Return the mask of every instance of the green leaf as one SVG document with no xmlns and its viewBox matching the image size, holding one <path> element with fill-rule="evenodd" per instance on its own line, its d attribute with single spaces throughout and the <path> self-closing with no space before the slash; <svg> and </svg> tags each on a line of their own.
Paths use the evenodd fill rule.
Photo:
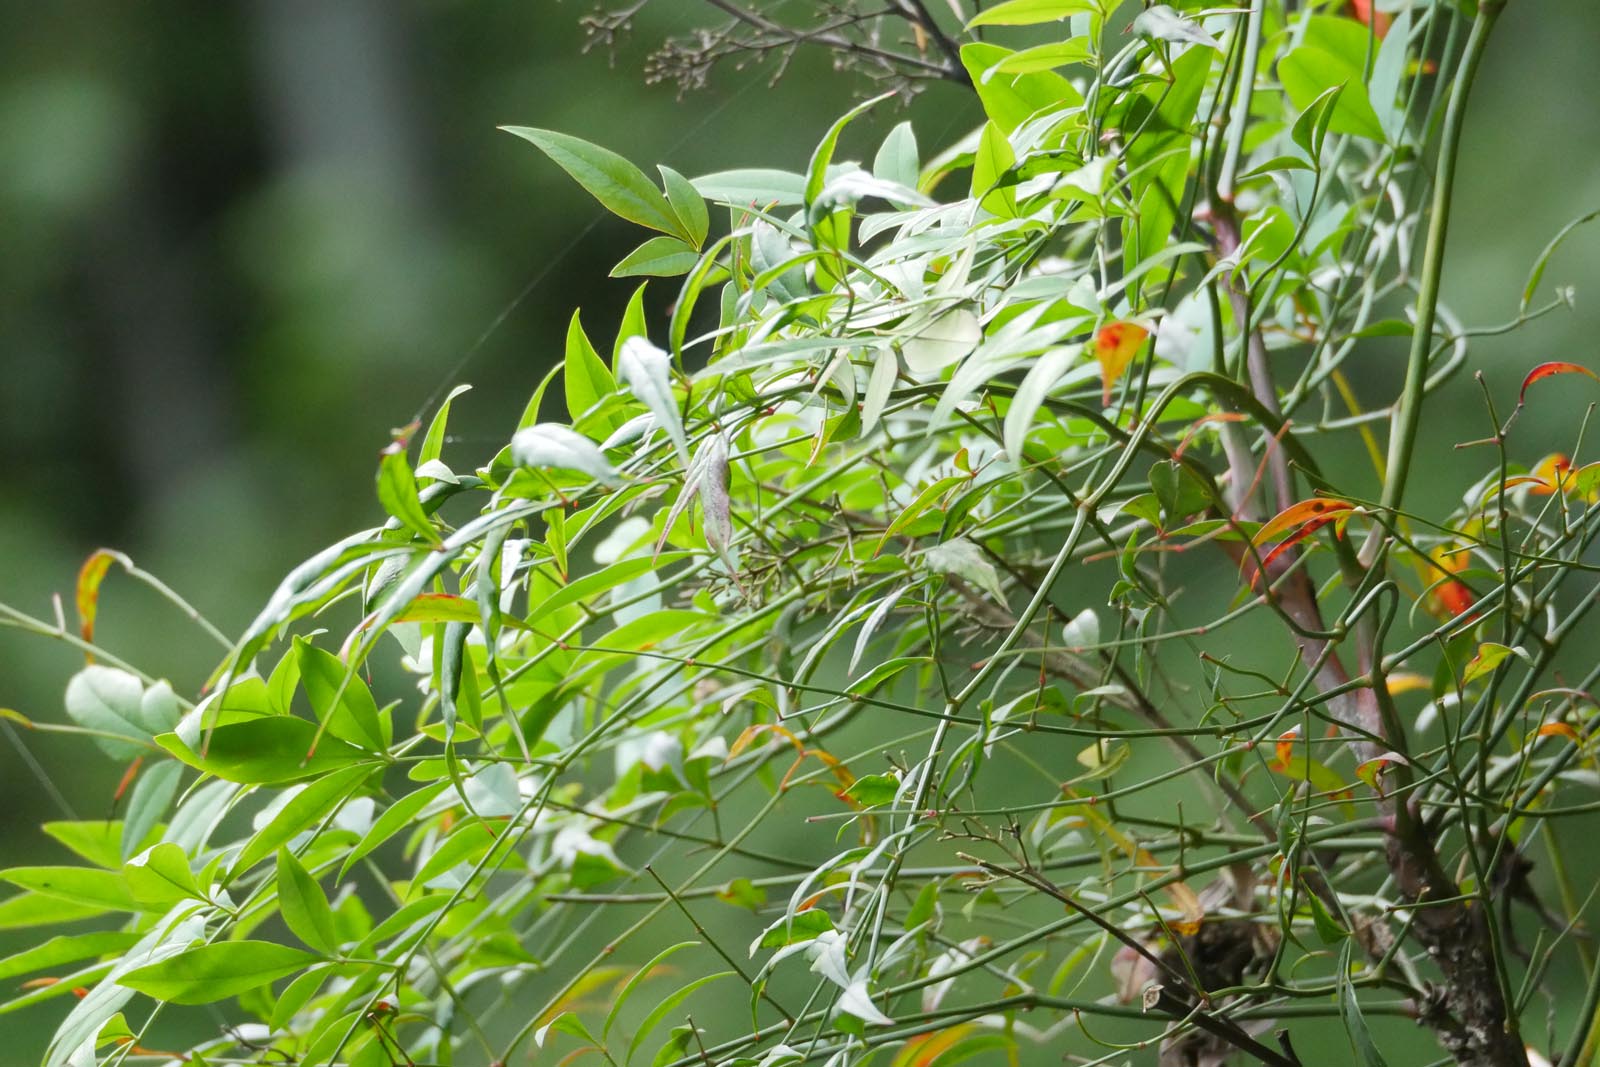
<svg viewBox="0 0 1600 1067">
<path fill-rule="evenodd" d="M 524 467 L 572 471 L 589 476 L 605 484 L 618 484 L 621 479 L 598 446 L 590 439 L 566 426 L 554 423 L 540 423 L 517 431 L 511 441 L 511 456 L 514 463 Z"/>
<path fill-rule="evenodd" d="M 1387 1067 L 1387 1063 L 1375 1045 L 1360 1007 L 1357 992 L 1349 979 L 1353 963 L 1353 939 L 1346 939 L 1339 955 L 1338 1003 L 1345 1030 L 1363 1067 Z"/>
<path fill-rule="evenodd" d="M 829 914 L 819 908 L 812 908 L 780 919 L 766 930 L 758 941 L 758 948 L 779 948 L 814 939 L 821 934 L 836 929 Z"/>
<path fill-rule="evenodd" d="M 1018 210 L 1014 184 L 1000 185 L 1001 181 L 1016 163 L 1016 157 L 1004 133 L 992 121 L 985 124 L 974 159 L 972 170 L 972 196 L 979 201 L 982 208 L 995 215 L 1006 218 L 1017 218 Z"/>
<path fill-rule="evenodd" d="M 828 167 L 832 161 L 839 137 L 851 121 L 875 105 L 895 95 L 890 91 L 860 103 L 834 122 L 814 151 L 809 164 L 804 189 L 804 198 L 807 205 L 815 204 L 826 183 Z"/>
<path fill-rule="evenodd" d="M 347 854 L 336 881 L 342 879 L 351 866 L 367 855 L 401 830 L 409 826 L 427 804 L 439 795 L 451 783 L 439 782 L 408 794 L 395 802 L 376 819 L 361 840 Z"/>
<path fill-rule="evenodd" d="M 961 59 L 971 78 L 986 114 L 1007 136 L 1023 122 L 1038 112 L 1083 105 L 1083 97 L 1065 77 L 1048 71 L 1008 74 L 989 71 L 1016 54 L 1011 50 L 985 43 L 969 43 L 961 47 Z"/>
<path fill-rule="evenodd" d="M 1066 41 L 1040 45 L 1017 52 L 990 68 L 990 75 L 1023 73 L 1050 70 L 1063 66 L 1087 63 L 1094 59 L 1094 54 L 1088 42 L 1082 38 L 1073 38 Z"/>
<path fill-rule="evenodd" d="M 1315 892 L 1307 892 L 1307 899 L 1312 915 L 1314 927 L 1320 940 L 1327 945 L 1337 944 L 1349 937 L 1349 933 L 1335 918 L 1320 897 Z"/>
<path fill-rule="evenodd" d="M 1212 503 L 1213 494 L 1188 467 L 1172 459 L 1153 463 L 1149 472 L 1149 482 L 1162 510 L 1165 523 L 1170 526 L 1187 517 L 1203 510 Z"/>
<path fill-rule="evenodd" d="M 882 143 L 871 167 L 874 177 L 912 189 L 917 189 L 920 171 L 918 147 L 912 124 L 907 120 L 896 125 Z"/>
<path fill-rule="evenodd" d="M 131 793 L 125 818 L 122 823 L 117 860 L 117 866 L 138 851 L 165 814 L 177 792 L 184 768 L 178 761 L 164 759 L 142 770 Z"/>
<path fill-rule="evenodd" d="M 846 790 L 846 794 L 863 807 L 868 808 L 893 803 L 902 784 L 897 776 L 889 774 L 871 774 L 858 777 Z"/>
<path fill-rule="evenodd" d="M 1526 655 L 1520 649 L 1493 642 L 1486 642 L 1479 645 L 1477 652 L 1464 669 L 1461 684 L 1466 685 L 1493 673 L 1505 659 L 1514 655 Z"/>
<path fill-rule="evenodd" d="M 523 127 L 500 127 L 505 131 L 528 140 L 565 171 L 604 206 L 619 217 L 682 239 L 692 244 L 697 243 L 684 226 L 671 204 L 638 168 L 618 154 L 578 138 L 552 131 Z"/>
<path fill-rule="evenodd" d="M 1039 24 L 1066 19 L 1077 14 L 1100 12 L 1100 0 L 1008 0 L 977 14 L 967 22 L 967 29 L 991 25 L 1017 26 Z"/>
<path fill-rule="evenodd" d="M 0 960 L 0 981 L 37 971 L 54 969 L 63 964 L 121 952 L 137 942 L 141 935 L 137 933 L 118 931 L 105 931 L 73 935 L 57 936 L 37 945 Z"/>
<path fill-rule="evenodd" d="M 165 960 L 133 970 L 118 979 L 119 984 L 164 1002 L 193 1005 L 211 1003 L 270 983 L 318 962 L 318 957 L 298 949 L 263 941 L 232 941 L 197 945 Z"/>
<path fill-rule="evenodd" d="M 59 866 L 14 867 L 0 872 L 0 879 L 37 894 L 88 907 L 106 910 L 134 912 L 145 910 L 134 898 L 120 872 L 86 868 Z"/>
<path fill-rule="evenodd" d="M 688 273 L 699 261 L 701 254 L 678 237 L 658 236 L 648 240 L 631 252 L 611 270 L 610 277 L 617 278 L 646 276 L 663 277 L 675 277 Z"/>
<path fill-rule="evenodd" d="M 377 477 L 377 495 L 386 512 L 399 521 L 406 528 L 436 546 L 442 543 L 439 533 L 430 520 L 420 501 L 417 484 L 405 453 L 405 446 L 397 440 L 383 450 Z"/>
<path fill-rule="evenodd" d="M 877 349 L 866 389 L 864 393 L 860 414 L 863 436 L 869 434 L 880 419 L 897 379 L 899 368 L 898 358 L 892 347 L 886 345 Z"/>
<path fill-rule="evenodd" d="M 338 769 L 324 775 L 295 792 L 247 842 L 234 861 L 229 874 L 230 880 L 250 870 L 253 866 L 308 829 L 347 797 L 373 773 L 373 767 L 363 764 Z"/>
<path fill-rule="evenodd" d="M 1007 411 L 1003 426 L 1004 447 L 1011 460 L 1019 465 L 1025 462 L 1025 443 L 1034 419 L 1043 402 L 1075 360 L 1076 354 L 1072 348 L 1056 347 L 1045 352 L 1030 369 L 1018 387 Z"/>
<path fill-rule="evenodd" d="M 59 897 L 35 893 L 20 893 L 0 902 L 0 930 L 23 929 L 46 925 L 58 925 L 100 915 L 117 908 L 77 902 L 69 902 Z"/>
<path fill-rule="evenodd" d="M 204 895 L 195 880 L 187 855 L 181 847 L 170 842 L 158 844 L 129 860 L 123 867 L 123 876 L 131 893 L 140 903 L 154 907 L 165 908 L 183 899 L 204 899 Z"/>
<path fill-rule="evenodd" d="M 1304 45 L 1293 50 L 1280 60 L 1278 70 L 1280 80 L 1292 103 L 1302 111 L 1311 107 L 1322 94 L 1335 87 L 1342 87 L 1326 127 L 1333 132 L 1357 135 L 1381 142 L 1385 142 L 1385 134 L 1368 98 L 1365 86 L 1365 69 L 1359 61 L 1310 45 Z"/>
<path fill-rule="evenodd" d="M 1147 7 L 1134 20 L 1131 27 L 1134 32 L 1146 37 L 1174 43 L 1189 43 L 1220 50 L 1218 42 L 1196 22 L 1181 15 L 1165 3 Z"/>
<path fill-rule="evenodd" d="M 152 686 L 148 692 L 137 677 L 126 671 L 103 665 L 90 665 L 74 675 L 66 688 L 65 705 L 68 714 L 79 726 L 99 732 L 92 739 L 107 755 L 123 761 L 149 752 L 149 744 L 156 734 L 172 729 L 179 719 L 179 710 L 169 686 L 162 682 Z"/>
<path fill-rule="evenodd" d="M 293 642 L 298 655 L 301 684 L 311 708 L 332 736 L 375 751 L 385 749 L 391 741 L 391 732 L 382 720 L 370 689 L 354 670 L 332 653 L 318 647 L 301 636 Z"/>
<path fill-rule="evenodd" d="M 689 240 L 689 245 L 697 252 L 709 233 L 709 217 L 704 198 L 690 181 L 677 171 L 663 165 L 658 165 L 667 197 Z"/>
<path fill-rule="evenodd" d="M 97 866 L 112 870 L 120 869 L 122 861 L 118 851 L 123 833 L 123 823 L 114 821 L 57 821 L 43 824 L 41 828 L 47 835 L 64 845 L 77 855 Z"/>
<path fill-rule="evenodd" d="M 766 904 L 768 897 L 765 889 L 754 884 L 750 879 L 741 877 L 730 881 L 717 890 L 716 895 L 718 899 L 737 907 L 743 908 L 752 912 L 758 912 Z"/>
<path fill-rule="evenodd" d="M 930 570 L 962 579 L 988 594 L 1003 606 L 1007 602 L 1001 586 L 998 572 L 993 562 L 971 541 L 963 537 L 957 537 L 927 549 L 922 556 L 923 561 Z"/>
<path fill-rule="evenodd" d="M 338 952 L 339 942 L 330 905 L 317 881 L 290 851 L 281 847 L 277 853 L 276 870 L 280 913 L 289 928 L 307 946 L 324 955 L 332 956 Z"/>
<path fill-rule="evenodd" d="M 616 393 L 616 385 L 611 372 L 592 345 L 583 328 L 578 310 L 574 312 L 568 326 L 563 367 L 563 382 L 569 419 L 575 424 L 602 400 Z M 597 420 L 606 432 L 616 429 L 617 420 L 608 416 L 601 416 Z"/>
<path fill-rule="evenodd" d="M 723 971 L 704 976 L 686 984 L 668 994 L 649 1014 L 641 1023 L 628 1048 L 624 1063 L 630 1062 L 647 1039 L 666 1017 L 691 995 L 700 989 L 718 980 L 736 976 L 736 971 Z"/>
<path fill-rule="evenodd" d="M 430 423 L 419 449 L 417 464 L 419 468 L 441 457 L 452 402 L 456 397 L 470 390 L 471 385 L 463 383 L 454 387 L 441 404 Z"/>
<path fill-rule="evenodd" d="M 317 742 L 318 727 L 303 719 L 290 716 L 267 716 L 215 727 L 203 754 L 196 751 L 174 732 L 157 736 L 156 742 L 186 764 L 225 780 L 247 784 L 280 784 L 318 776 L 358 762 L 372 762 L 372 754 L 335 737 L 324 736 Z"/>
</svg>

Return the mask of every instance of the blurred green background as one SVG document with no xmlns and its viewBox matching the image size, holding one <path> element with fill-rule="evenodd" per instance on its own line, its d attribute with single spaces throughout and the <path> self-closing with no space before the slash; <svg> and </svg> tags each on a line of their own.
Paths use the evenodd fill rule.
<svg viewBox="0 0 1600 1067">
<path fill-rule="evenodd" d="M 647 9 L 614 56 L 583 51 L 582 2 L 465 3 L 442 0 L 286 0 L 0 3 L 0 438 L 0 600 L 49 618 L 53 593 L 69 604 L 77 566 L 96 546 L 116 547 L 181 591 L 226 632 L 237 632 L 287 568 L 332 540 L 381 518 L 371 483 L 378 449 L 459 380 L 476 387 L 456 404 L 449 455 L 468 468 L 496 451 L 560 347 L 566 320 L 576 306 L 602 347 L 634 284 L 605 278 L 641 232 L 607 216 L 529 145 L 494 130 L 499 123 L 555 127 L 605 144 L 646 167 L 661 161 L 691 175 L 739 165 L 801 167 L 830 120 L 868 85 L 833 72 L 826 55 L 805 57 L 774 87 L 766 69 L 719 70 L 709 91 L 684 97 L 643 81 L 642 57 L 667 31 L 709 16 L 697 0 L 661 0 Z M 1561 224 L 1600 205 L 1599 6 L 1577 0 L 1512 0 L 1477 86 L 1456 202 L 1445 297 L 1471 326 L 1512 319 L 1529 263 Z M 0 865 L 59 861 L 65 854 L 35 828 L 67 805 L 83 819 L 108 816 L 120 768 L 68 740 L 30 735 L 25 743 L 62 794 L 53 799 L 9 742 L 0 738 Z M 1600 316 L 1586 292 L 1600 269 L 1600 226 L 1579 233 L 1550 267 L 1545 283 L 1577 285 L 1577 309 L 1477 344 L 1470 359 L 1508 404 L 1525 369 L 1544 358 L 1594 362 Z M 114 571 L 105 583 L 100 634 L 109 647 L 192 696 L 219 651 L 151 593 Z M 1488 432 L 1477 389 L 1465 374 L 1427 411 L 1414 505 L 1447 509 L 1489 461 L 1450 443 Z M 60 719 L 64 682 L 81 658 L 50 642 L 0 630 L 0 704 L 37 719 Z M 1589 394 L 1585 384 L 1551 392 L 1521 427 L 1515 458 L 1529 464 L 1550 449 L 1570 450 Z M 978 114 L 961 90 L 935 85 L 909 108 L 926 153 L 965 131 Z M 1391 396 L 1402 352 L 1378 340 L 1355 365 L 1367 400 Z M 853 129 L 843 155 L 868 159 L 882 132 L 905 115 L 889 106 Z M 4 1021 L 37 1049 L 60 1011 L 44 1007 Z M 537 283 L 474 353 L 475 341 L 535 279 Z M 0 953 L 29 942 L 26 932 L 0 932 Z M 669 285 L 650 304 L 659 317 Z"/>
</svg>

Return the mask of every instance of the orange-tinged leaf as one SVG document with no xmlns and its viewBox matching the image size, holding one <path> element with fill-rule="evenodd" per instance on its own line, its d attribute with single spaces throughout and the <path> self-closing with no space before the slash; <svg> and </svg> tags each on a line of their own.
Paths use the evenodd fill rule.
<svg viewBox="0 0 1600 1067">
<path fill-rule="evenodd" d="M 1188 936 L 1198 933 L 1205 915 L 1204 908 L 1198 895 L 1185 883 L 1180 881 L 1166 886 L 1168 895 L 1182 917 L 1176 921 L 1169 920 L 1168 925 L 1178 934 Z"/>
<path fill-rule="evenodd" d="M 1459 617 L 1471 609 L 1475 603 L 1475 596 L 1466 584 L 1458 580 L 1450 580 L 1434 587 L 1431 593 L 1431 605 L 1435 612 L 1449 618 Z M 1470 551 L 1464 547 L 1451 547 L 1442 544 L 1430 551 L 1427 558 L 1433 569 L 1448 575 L 1458 574 L 1467 569 L 1471 560 Z M 1424 568 L 1424 579 L 1432 581 L 1436 576 Z"/>
<path fill-rule="evenodd" d="M 1409 765 L 1410 761 L 1398 752 L 1386 751 L 1358 765 L 1355 770 L 1356 776 L 1382 796 L 1386 794 L 1379 782 L 1381 774 L 1395 764 Z"/>
<path fill-rule="evenodd" d="M 1383 11 L 1374 11 L 1372 0 L 1349 0 L 1349 10 L 1351 15 L 1361 23 L 1372 27 L 1375 36 L 1381 39 L 1385 37 L 1393 23 L 1393 16 Z"/>
<path fill-rule="evenodd" d="M 1099 330 L 1094 341 L 1094 355 L 1100 366 L 1103 386 L 1103 404 L 1109 405 L 1113 386 L 1122 376 L 1148 337 L 1148 330 L 1134 322 L 1120 321 L 1108 324 Z"/>
<path fill-rule="evenodd" d="M 1570 489 L 1573 478 L 1573 471 L 1570 459 L 1562 453 L 1553 453 L 1540 460 L 1531 473 L 1531 477 L 1535 484 L 1529 491 L 1535 495 L 1549 496 Z M 1518 479 L 1507 479 L 1508 484 Z"/>
<path fill-rule="evenodd" d="M 1281 512 L 1261 527 L 1252 539 L 1252 544 L 1259 545 L 1280 535 L 1289 530 L 1311 521 L 1337 516 L 1347 521 L 1355 506 L 1346 501 L 1327 497 L 1314 497 L 1293 505 Z"/>
<path fill-rule="evenodd" d="M 786 739 L 803 758 L 805 751 L 804 745 L 793 732 L 778 724 L 754 724 L 744 729 L 730 748 L 727 759 L 731 760 L 753 745 L 756 739 L 764 734 L 771 734 Z"/>
<path fill-rule="evenodd" d="M 942 1056 L 951 1051 L 966 1038 L 980 1031 L 976 1024 L 964 1023 L 952 1027 L 914 1036 L 903 1045 L 892 1062 L 890 1067 L 932 1067 Z"/>
<path fill-rule="evenodd" d="M 91 553 L 80 568 L 76 585 L 75 602 L 80 621 L 80 633 L 85 641 L 92 642 L 97 614 L 100 586 L 112 563 L 119 562 L 125 567 L 130 565 L 128 558 L 121 553 L 102 548 Z M 93 656 L 86 653 L 86 662 L 93 663 Z"/>
<path fill-rule="evenodd" d="M 1581 737 L 1573 726 L 1564 722 L 1555 722 L 1542 725 L 1537 731 L 1537 736 L 1543 737 L 1548 736 L 1559 736 L 1564 737 L 1575 744 L 1581 744 Z"/>
<path fill-rule="evenodd" d="M 1278 770 L 1287 765 L 1293 757 L 1293 746 L 1299 738 L 1301 732 L 1300 727 L 1297 726 L 1281 735 L 1275 746 L 1276 756 L 1272 769 Z"/>
<path fill-rule="evenodd" d="M 1600 376 L 1593 371 L 1579 364 L 1568 362 L 1546 362 L 1535 367 L 1525 376 L 1519 395 L 1519 406 L 1525 401 L 1526 393 L 1531 385 L 1546 378 L 1563 374 L 1578 373 L 1600 381 Z"/>
</svg>

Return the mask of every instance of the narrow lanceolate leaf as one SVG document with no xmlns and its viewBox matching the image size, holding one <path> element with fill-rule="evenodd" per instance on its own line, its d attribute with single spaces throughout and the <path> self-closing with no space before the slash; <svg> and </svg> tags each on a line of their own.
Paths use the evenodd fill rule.
<svg viewBox="0 0 1600 1067">
<path fill-rule="evenodd" d="M 506 131 L 528 140 L 565 171 L 612 213 L 633 222 L 694 243 L 694 237 L 686 228 L 668 200 L 636 166 L 616 153 L 578 138 L 552 131 L 525 127 L 501 127 Z"/>
<path fill-rule="evenodd" d="M 118 978 L 118 984 L 165 1002 L 184 1004 L 203 1004 L 215 1002 L 268 984 L 317 962 L 319 957 L 297 949 L 264 941 L 235 941 L 197 945 L 168 959 L 132 971 Z"/>
<path fill-rule="evenodd" d="M 839 138 L 846 126 L 855 118 L 878 103 L 896 94 L 891 92 L 882 94 L 858 105 L 836 121 L 825 135 L 814 152 L 808 168 L 804 190 L 806 204 L 811 204 L 816 202 L 826 183 L 828 167 L 832 161 Z"/>
<path fill-rule="evenodd" d="M 536 468 L 567 470 L 587 475 L 606 484 L 617 484 L 621 478 L 594 442 L 566 426 L 552 423 L 541 423 L 518 431 L 511 441 L 511 458 L 517 465 Z"/>
<path fill-rule="evenodd" d="M 297 717 L 279 715 L 220 725 L 213 730 L 202 755 L 199 737 L 192 738 L 193 746 L 174 732 L 157 736 L 157 743 L 187 764 L 226 780 L 246 784 L 270 784 L 291 782 L 323 775 L 332 770 L 373 759 L 372 754 L 336 737 L 324 736 L 318 741 L 318 725 Z"/>
<path fill-rule="evenodd" d="M 1579 364 L 1568 362 L 1546 362 L 1535 367 L 1524 378 L 1519 395 L 1519 406 L 1524 402 L 1529 388 L 1536 382 L 1558 375 L 1575 373 L 1584 375 L 1600 381 L 1600 376 L 1588 368 Z"/>
<path fill-rule="evenodd" d="M 1013 26 L 1032 25 L 1063 20 L 1077 14 L 1098 12 L 1101 8 L 1100 0 L 1008 0 L 979 13 L 966 23 L 968 29 L 993 25 Z"/>
<path fill-rule="evenodd" d="M 701 448 L 706 452 L 700 492 L 704 515 L 705 533 L 708 542 L 721 556 L 728 557 L 733 534 L 729 488 L 729 456 L 727 439 L 720 432 L 711 434 Z"/>
<path fill-rule="evenodd" d="M 325 955 L 332 955 L 337 951 L 339 942 L 330 905 L 317 881 L 287 848 L 279 848 L 277 855 L 277 880 L 280 912 L 291 931 L 310 948 Z"/>
<path fill-rule="evenodd" d="M 658 236 L 648 240 L 628 254 L 610 271 L 610 276 L 616 278 L 648 276 L 661 277 L 676 277 L 687 273 L 699 262 L 700 255 L 691 245 L 676 237 Z"/>
<path fill-rule="evenodd" d="M 569 420 L 576 424 L 580 418 L 603 399 L 613 394 L 617 390 L 612 374 L 593 346 L 583 328 L 579 312 L 575 310 L 568 325 L 563 366 L 563 383 Z M 612 420 L 606 419 L 603 428 L 608 431 L 615 428 Z"/>
<path fill-rule="evenodd" d="M 1012 461 L 1019 464 L 1024 463 L 1024 449 L 1028 432 L 1039 409 L 1050 392 L 1072 363 L 1073 351 L 1067 348 L 1053 348 L 1042 355 L 1021 382 L 1007 412 L 1003 429 L 1004 446 Z"/>
<path fill-rule="evenodd" d="M 652 344 L 641 335 L 624 340 L 618 355 L 618 376 L 650 410 L 657 426 L 666 430 L 685 466 L 691 461 L 681 415 L 671 384 L 670 359 L 665 351 Z"/>
<path fill-rule="evenodd" d="M 37 866 L 12 868 L 0 872 L 0 880 L 40 895 L 88 907 L 117 911 L 136 911 L 145 910 L 135 900 L 120 872 L 75 867 Z"/>
<path fill-rule="evenodd" d="M 870 433 L 880 418 L 891 394 L 899 371 L 898 358 L 892 347 L 884 346 L 878 349 L 863 398 L 861 412 L 862 435 Z"/>
<path fill-rule="evenodd" d="M 1220 48 L 1216 40 L 1195 22 L 1180 15 L 1168 5 L 1158 4 L 1145 9 L 1132 23 L 1133 31 L 1143 36 L 1175 43 L 1192 43 L 1215 49 Z"/>
<path fill-rule="evenodd" d="M 680 222 L 692 248 L 698 250 L 709 232 L 709 213 L 704 199 L 691 182 L 679 172 L 663 165 L 657 165 L 668 200 Z"/>
<path fill-rule="evenodd" d="M 421 503 L 414 474 L 406 457 L 404 444 L 397 440 L 383 451 L 377 478 L 377 495 L 386 512 L 399 521 L 406 528 L 434 545 L 441 544 L 440 536 Z"/>
<path fill-rule="evenodd" d="M 1331 516 L 1341 516 L 1347 520 L 1355 506 L 1346 501 L 1327 497 L 1315 497 L 1288 507 L 1260 528 L 1251 540 L 1253 544 L 1259 545 L 1280 536 L 1290 530 L 1309 522 L 1326 519 Z"/>
</svg>

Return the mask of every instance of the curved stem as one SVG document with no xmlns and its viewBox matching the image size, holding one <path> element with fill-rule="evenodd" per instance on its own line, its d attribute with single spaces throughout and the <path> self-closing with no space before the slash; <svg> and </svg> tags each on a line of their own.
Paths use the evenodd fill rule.
<svg viewBox="0 0 1600 1067">
<path fill-rule="evenodd" d="M 1428 231 L 1405 382 L 1388 451 L 1382 505 L 1391 511 L 1400 507 L 1412 459 L 1425 392 L 1428 358 L 1437 308 L 1456 166 L 1468 97 L 1493 26 L 1503 8 L 1505 0 L 1480 0 L 1457 78 L 1451 90 L 1437 163 Z"/>
</svg>

